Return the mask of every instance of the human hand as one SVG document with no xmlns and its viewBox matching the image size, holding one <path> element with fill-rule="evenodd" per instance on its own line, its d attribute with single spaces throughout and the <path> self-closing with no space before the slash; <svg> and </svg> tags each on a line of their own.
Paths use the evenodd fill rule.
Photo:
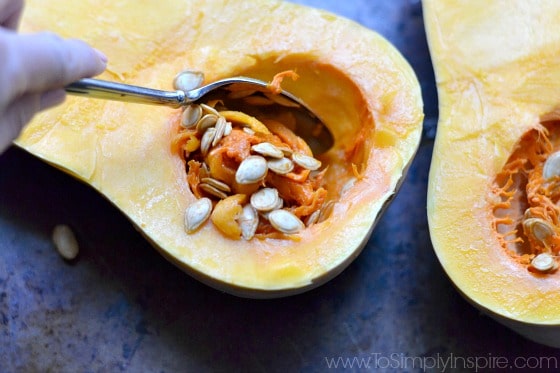
<svg viewBox="0 0 560 373">
<path fill-rule="evenodd" d="M 51 33 L 43 33 L 28 35 L 21 35 L 16 32 L 23 5 L 23 0 L 0 0 L 0 60 L 0 125 L 0 154 L 4 151 L 19 134 L 24 127 L 38 111 L 60 104 L 65 98 L 64 86 L 76 80 L 100 74 L 106 67 L 107 59 L 102 53 L 78 40 L 65 40 Z"/>
</svg>

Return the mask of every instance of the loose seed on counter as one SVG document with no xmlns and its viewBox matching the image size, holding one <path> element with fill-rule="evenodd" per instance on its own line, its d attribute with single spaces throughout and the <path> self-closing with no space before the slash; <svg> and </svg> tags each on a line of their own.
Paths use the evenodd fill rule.
<svg viewBox="0 0 560 373">
<path fill-rule="evenodd" d="M 64 259 L 68 260 L 72 260 L 76 258 L 79 252 L 79 246 L 76 238 L 73 232 L 69 226 L 64 224 L 59 224 L 54 227 L 52 234 L 52 240 L 58 252 Z"/>
</svg>

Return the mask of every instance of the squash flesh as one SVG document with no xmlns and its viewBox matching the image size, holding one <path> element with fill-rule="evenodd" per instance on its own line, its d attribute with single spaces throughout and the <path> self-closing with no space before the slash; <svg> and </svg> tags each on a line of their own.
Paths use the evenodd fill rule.
<svg viewBox="0 0 560 373">
<path fill-rule="evenodd" d="M 525 133 L 538 127 L 542 117 L 553 111 L 559 103 L 557 92 L 559 84 L 560 38 L 556 30 L 557 20 L 560 15 L 560 3 L 553 1 L 532 2 L 516 1 L 441 1 L 425 0 L 423 4 L 429 44 L 434 64 L 439 95 L 439 115 L 438 130 L 430 172 L 428 199 L 428 215 L 433 246 L 442 265 L 459 290 L 471 301 L 506 323 L 512 320 L 524 323 L 554 326 L 560 324 L 558 281 L 560 277 L 558 272 L 541 276 L 529 272 L 526 266 L 515 261 L 500 245 L 499 236 L 491 226 L 492 218 L 490 192 L 496 175 L 501 171 L 519 140 Z"/>
<path fill-rule="evenodd" d="M 101 77 L 168 90 L 176 73 L 189 67 L 204 71 L 207 82 L 233 75 L 247 75 L 268 80 L 277 72 L 295 68 L 301 77 L 295 84 L 285 80 L 282 86 L 299 96 L 321 116 L 332 130 L 336 140 L 334 149 L 322 157 L 334 170 L 326 175 L 337 191 L 353 172 L 342 160 L 357 133 L 364 131 L 364 141 L 356 158 L 364 177 L 334 207 L 331 219 L 303 231 L 297 242 L 272 239 L 247 241 L 226 239 L 209 223 L 190 236 L 184 233 L 183 219 L 185 208 L 195 198 L 189 190 L 182 160 L 172 152 L 171 143 L 177 131 L 177 112 L 167 108 L 107 102 L 70 97 L 64 105 L 39 115 L 25 130 L 16 143 L 28 151 L 96 188 L 127 216 L 163 255 L 193 275 L 216 287 L 244 295 L 261 296 L 285 295 L 311 287 L 335 275 L 355 257 L 369 236 L 381 208 L 394 191 L 418 145 L 423 115 L 419 87 L 412 70 L 393 47 L 379 36 L 353 23 L 320 11 L 277 1 L 239 2 L 215 1 L 148 1 L 144 9 L 132 1 L 82 1 L 53 0 L 46 4 L 36 1 L 28 2 L 23 24 L 24 30 L 35 31 L 47 28 L 65 36 L 78 36 L 109 55 L 109 68 Z M 95 25 L 79 14 L 87 14 L 92 8 L 97 11 Z M 265 13 L 266 21 L 259 21 Z"/>
</svg>

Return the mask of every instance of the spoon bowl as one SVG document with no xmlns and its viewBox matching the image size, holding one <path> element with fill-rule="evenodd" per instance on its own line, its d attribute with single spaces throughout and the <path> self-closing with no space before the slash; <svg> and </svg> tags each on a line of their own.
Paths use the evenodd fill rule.
<svg viewBox="0 0 560 373">
<path fill-rule="evenodd" d="M 295 133 L 306 141 L 315 155 L 322 154 L 332 147 L 334 140 L 331 132 L 319 118 L 301 99 L 282 89 L 278 94 L 272 94 L 269 84 L 261 80 L 245 77 L 233 77 L 219 80 L 192 90 L 186 90 L 166 91 L 114 82 L 88 78 L 79 80 L 65 87 L 65 89 L 69 94 L 94 98 L 146 104 L 164 105 L 176 108 L 211 99 L 221 100 L 229 107 L 234 110 L 252 111 L 247 99 L 248 96 L 261 97 L 266 94 L 270 102 L 264 107 L 258 109 L 268 113 L 291 112 L 296 120 Z M 231 98 L 231 93 L 235 91 L 243 91 L 251 93 L 241 98 Z"/>
</svg>

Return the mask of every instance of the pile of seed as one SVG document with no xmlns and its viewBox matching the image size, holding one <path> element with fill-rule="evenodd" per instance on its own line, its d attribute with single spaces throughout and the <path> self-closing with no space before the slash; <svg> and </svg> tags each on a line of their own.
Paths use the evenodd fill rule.
<svg viewBox="0 0 560 373">
<path fill-rule="evenodd" d="M 251 154 L 240 163 L 235 174 L 235 181 L 240 185 L 261 183 L 270 171 L 282 176 L 293 171 L 296 165 L 304 169 L 315 171 L 321 167 L 321 162 L 313 157 L 296 152 L 287 147 L 279 147 L 269 142 L 262 142 L 251 146 Z M 293 234 L 299 232 L 306 226 L 297 216 L 284 207 L 284 202 L 276 188 L 262 186 L 247 198 L 248 202 L 242 206 L 241 213 L 232 217 L 240 230 L 241 237 L 248 240 L 254 236 L 259 224 L 259 219 L 266 219 L 274 229 L 283 234 Z M 255 135 L 255 130 L 249 125 L 245 126 L 238 123 L 232 124 L 213 107 L 202 103 L 188 105 L 184 110 L 181 117 L 181 125 L 184 129 L 196 134 L 188 148 L 190 157 L 200 155 L 203 160 L 211 149 L 219 143 L 221 139 L 231 134 L 234 125 L 241 126 L 243 131 L 251 135 Z M 187 207 L 185 218 L 185 228 L 188 233 L 196 231 L 212 214 L 217 208 L 212 201 L 217 199 L 219 203 L 229 198 L 233 198 L 231 187 L 222 181 L 209 177 L 201 177 L 198 186 L 199 192 L 205 196 L 200 198 Z M 306 219 L 306 225 L 315 223 L 320 215 L 319 210 Z M 208 166 L 202 161 L 202 167 L 209 176 Z M 230 228 L 228 223 L 226 228 L 216 227 L 224 232 Z"/>
</svg>

